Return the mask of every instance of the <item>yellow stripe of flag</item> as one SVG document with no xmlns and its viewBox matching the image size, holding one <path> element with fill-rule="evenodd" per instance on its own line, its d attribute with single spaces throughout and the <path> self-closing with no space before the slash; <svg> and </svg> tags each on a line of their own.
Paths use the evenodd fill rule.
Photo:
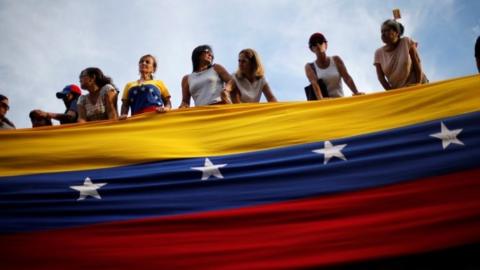
<svg viewBox="0 0 480 270">
<path fill-rule="evenodd" d="M 8 176 L 28 174 L 104 168 L 177 158 L 206 157 L 242 153 L 347 137 L 386 130 L 476 111 L 480 109 L 480 76 L 476 75 L 405 89 L 354 97 L 314 102 L 295 102 L 260 104 L 245 104 L 203 107 L 172 111 L 165 114 L 146 114 L 124 121 L 109 121 L 57 127 L 0 132 L 0 176 Z"/>
</svg>

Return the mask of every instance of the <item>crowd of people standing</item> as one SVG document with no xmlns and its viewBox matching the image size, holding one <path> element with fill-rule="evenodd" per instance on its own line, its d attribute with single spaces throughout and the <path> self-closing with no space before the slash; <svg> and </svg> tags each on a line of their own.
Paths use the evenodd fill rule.
<svg viewBox="0 0 480 270">
<path fill-rule="evenodd" d="M 154 78 L 157 67 L 157 61 L 153 55 L 148 54 L 141 57 L 138 63 L 139 79 L 129 82 L 125 85 L 121 99 L 122 104 L 119 112 L 117 105 L 118 96 L 120 92 L 111 79 L 98 68 L 90 67 L 83 70 L 79 77 L 80 87 L 74 84 L 67 85 L 64 89 L 56 94 L 57 98 L 63 100 L 66 110 L 62 113 L 46 112 L 38 109 L 30 112 L 32 127 L 52 125 L 52 120 L 56 120 L 63 124 L 78 123 L 101 120 L 118 119 L 123 120 L 127 118 L 129 113 L 133 115 L 149 112 L 163 113 L 172 109 L 171 98 L 168 88 L 162 80 Z M 221 65 L 214 62 L 214 53 L 210 45 L 202 45 L 195 48 L 192 53 L 192 72 L 181 79 L 182 99 L 179 108 L 189 108 L 192 98 L 195 106 L 200 106 L 237 103 L 258 103 L 263 95 L 268 102 L 276 102 L 277 100 L 265 77 L 264 67 L 258 53 L 250 48 L 241 50 L 238 55 L 238 70 L 231 74 Z M 395 20 L 386 20 L 381 26 L 381 39 L 385 45 L 376 50 L 373 61 L 379 81 L 386 91 L 429 82 L 423 71 L 416 41 L 404 36 L 404 26 Z M 311 85 L 311 98 L 307 95 L 307 99 L 339 98 L 344 96 L 342 80 L 354 95 L 364 95 L 357 88 L 341 57 L 336 55 L 327 56 L 328 43 L 326 37 L 320 33 L 313 33 L 308 41 L 308 47 L 315 56 L 315 61 L 305 64 L 305 75 Z M 6 117 L 10 102 L 6 96 L 0 94 L 0 129 L 14 129 L 15 125 Z M 475 56 L 480 73 L 480 36 L 475 45 Z M 81 89 L 85 90 L 89 93 L 82 96 Z"/>
</svg>

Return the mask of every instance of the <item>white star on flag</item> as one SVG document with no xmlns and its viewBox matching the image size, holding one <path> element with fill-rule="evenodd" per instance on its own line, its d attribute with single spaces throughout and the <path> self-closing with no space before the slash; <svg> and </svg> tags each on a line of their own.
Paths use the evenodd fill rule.
<svg viewBox="0 0 480 270">
<path fill-rule="evenodd" d="M 70 188 L 76 190 L 80 192 L 80 195 L 77 201 L 86 199 L 89 196 L 93 197 L 97 199 L 101 199 L 101 197 L 98 192 L 97 189 L 99 189 L 107 184 L 108 183 L 101 183 L 93 184 L 90 178 L 86 177 L 82 186 L 70 186 Z"/>
<path fill-rule="evenodd" d="M 429 136 L 437 138 L 442 140 L 442 145 L 445 150 L 450 144 L 454 144 L 463 145 L 465 144 L 456 137 L 461 133 L 463 129 L 459 129 L 451 130 L 448 129 L 442 121 L 441 124 L 441 132 L 439 133 L 432 134 Z"/>
<path fill-rule="evenodd" d="M 204 167 L 190 167 L 195 170 L 202 171 L 202 176 L 201 180 L 208 180 L 210 176 L 214 176 L 221 179 L 224 178 L 219 169 L 220 168 L 224 167 L 228 164 L 221 164 L 215 165 L 211 162 L 209 158 L 205 159 Z"/>
<path fill-rule="evenodd" d="M 314 152 L 318 154 L 324 154 L 324 164 L 327 164 L 329 160 L 333 157 L 335 157 L 339 158 L 343 160 L 347 160 L 341 151 L 347 146 L 347 144 L 343 144 L 334 146 L 330 141 L 325 141 L 324 146 L 324 148 L 320 149 L 313 150 L 312 152 Z"/>
</svg>

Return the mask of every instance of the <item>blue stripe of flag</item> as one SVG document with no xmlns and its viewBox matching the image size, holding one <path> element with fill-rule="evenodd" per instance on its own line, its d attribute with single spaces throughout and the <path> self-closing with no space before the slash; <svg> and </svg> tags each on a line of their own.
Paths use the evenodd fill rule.
<svg viewBox="0 0 480 270">
<path fill-rule="evenodd" d="M 9 177 L 0 178 L 0 233 L 31 231 L 60 228 L 157 216 L 167 216 L 212 210 L 242 207 L 288 200 L 376 187 L 455 172 L 480 167 L 480 112 L 450 118 L 382 132 L 330 141 L 333 146 L 346 145 L 340 152 L 346 160 L 334 155 L 325 165 L 325 155 L 317 152 L 325 147 L 326 142 L 320 142 L 257 152 L 215 157 L 209 157 L 173 160 L 106 169 Z M 456 138 L 464 144 L 453 143 L 443 148 L 441 139 L 431 136 L 441 131 L 441 122 L 451 130 L 463 129 Z M 87 177 L 95 184 L 106 183 L 96 191 L 101 198 L 86 196 L 83 200 L 79 200 L 81 193 L 70 187 L 83 185 Z M 221 177 L 212 169 L 207 180 L 202 180 L 203 172 L 195 168 L 204 167 L 207 159 L 214 165 L 227 164 L 217 169 Z"/>
</svg>

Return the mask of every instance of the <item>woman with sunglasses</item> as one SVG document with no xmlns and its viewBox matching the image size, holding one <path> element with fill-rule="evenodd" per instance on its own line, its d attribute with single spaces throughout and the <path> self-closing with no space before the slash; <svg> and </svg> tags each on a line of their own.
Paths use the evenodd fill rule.
<svg viewBox="0 0 480 270">
<path fill-rule="evenodd" d="M 7 112 L 9 109 L 9 101 L 7 97 L 3 95 L 0 95 L 0 130 L 2 130 L 15 129 L 15 125 L 7 118 L 6 117 Z"/>
<path fill-rule="evenodd" d="M 118 119 L 117 102 L 118 91 L 114 85 L 111 78 L 104 75 L 104 73 L 99 68 L 91 67 L 82 71 L 79 77 L 81 88 L 87 90 L 89 94 L 80 96 L 77 103 L 78 109 L 78 122 L 82 123 L 92 121 L 114 119 Z"/>
<path fill-rule="evenodd" d="M 231 80 L 231 77 L 224 67 L 218 64 L 213 64 L 214 56 L 211 47 L 207 45 L 202 45 L 195 48 L 192 53 L 193 73 L 184 76 L 182 80 L 182 101 L 179 108 L 186 108 L 190 107 L 190 100 L 192 97 L 196 106 L 223 104 L 231 103 L 230 94 L 230 87 L 227 83 Z"/>
<path fill-rule="evenodd" d="M 238 64 L 238 69 L 236 73 L 232 75 L 232 92 L 231 94 L 233 103 L 256 103 L 260 102 L 262 92 L 268 102 L 275 102 L 277 101 L 270 88 L 265 78 L 263 66 L 259 56 L 255 50 L 251 49 L 244 49 L 239 53 Z"/>
<path fill-rule="evenodd" d="M 120 119 L 126 119 L 129 109 L 131 110 L 131 116 L 147 112 L 164 112 L 171 109 L 170 95 L 168 90 L 162 80 L 154 80 L 153 74 L 154 74 L 157 68 L 157 62 L 154 56 L 148 54 L 141 57 L 138 64 L 139 66 L 140 79 L 127 83 L 124 89 L 122 100 L 121 114 Z"/>
<path fill-rule="evenodd" d="M 417 84 L 427 83 L 428 81 L 423 71 L 419 55 L 416 48 L 416 43 L 407 37 L 403 37 L 404 27 L 397 21 L 390 19 L 384 22 L 381 27 L 381 39 L 386 45 L 376 50 L 374 60 L 378 79 L 385 90 L 395 89 Z"/>
</svg>

